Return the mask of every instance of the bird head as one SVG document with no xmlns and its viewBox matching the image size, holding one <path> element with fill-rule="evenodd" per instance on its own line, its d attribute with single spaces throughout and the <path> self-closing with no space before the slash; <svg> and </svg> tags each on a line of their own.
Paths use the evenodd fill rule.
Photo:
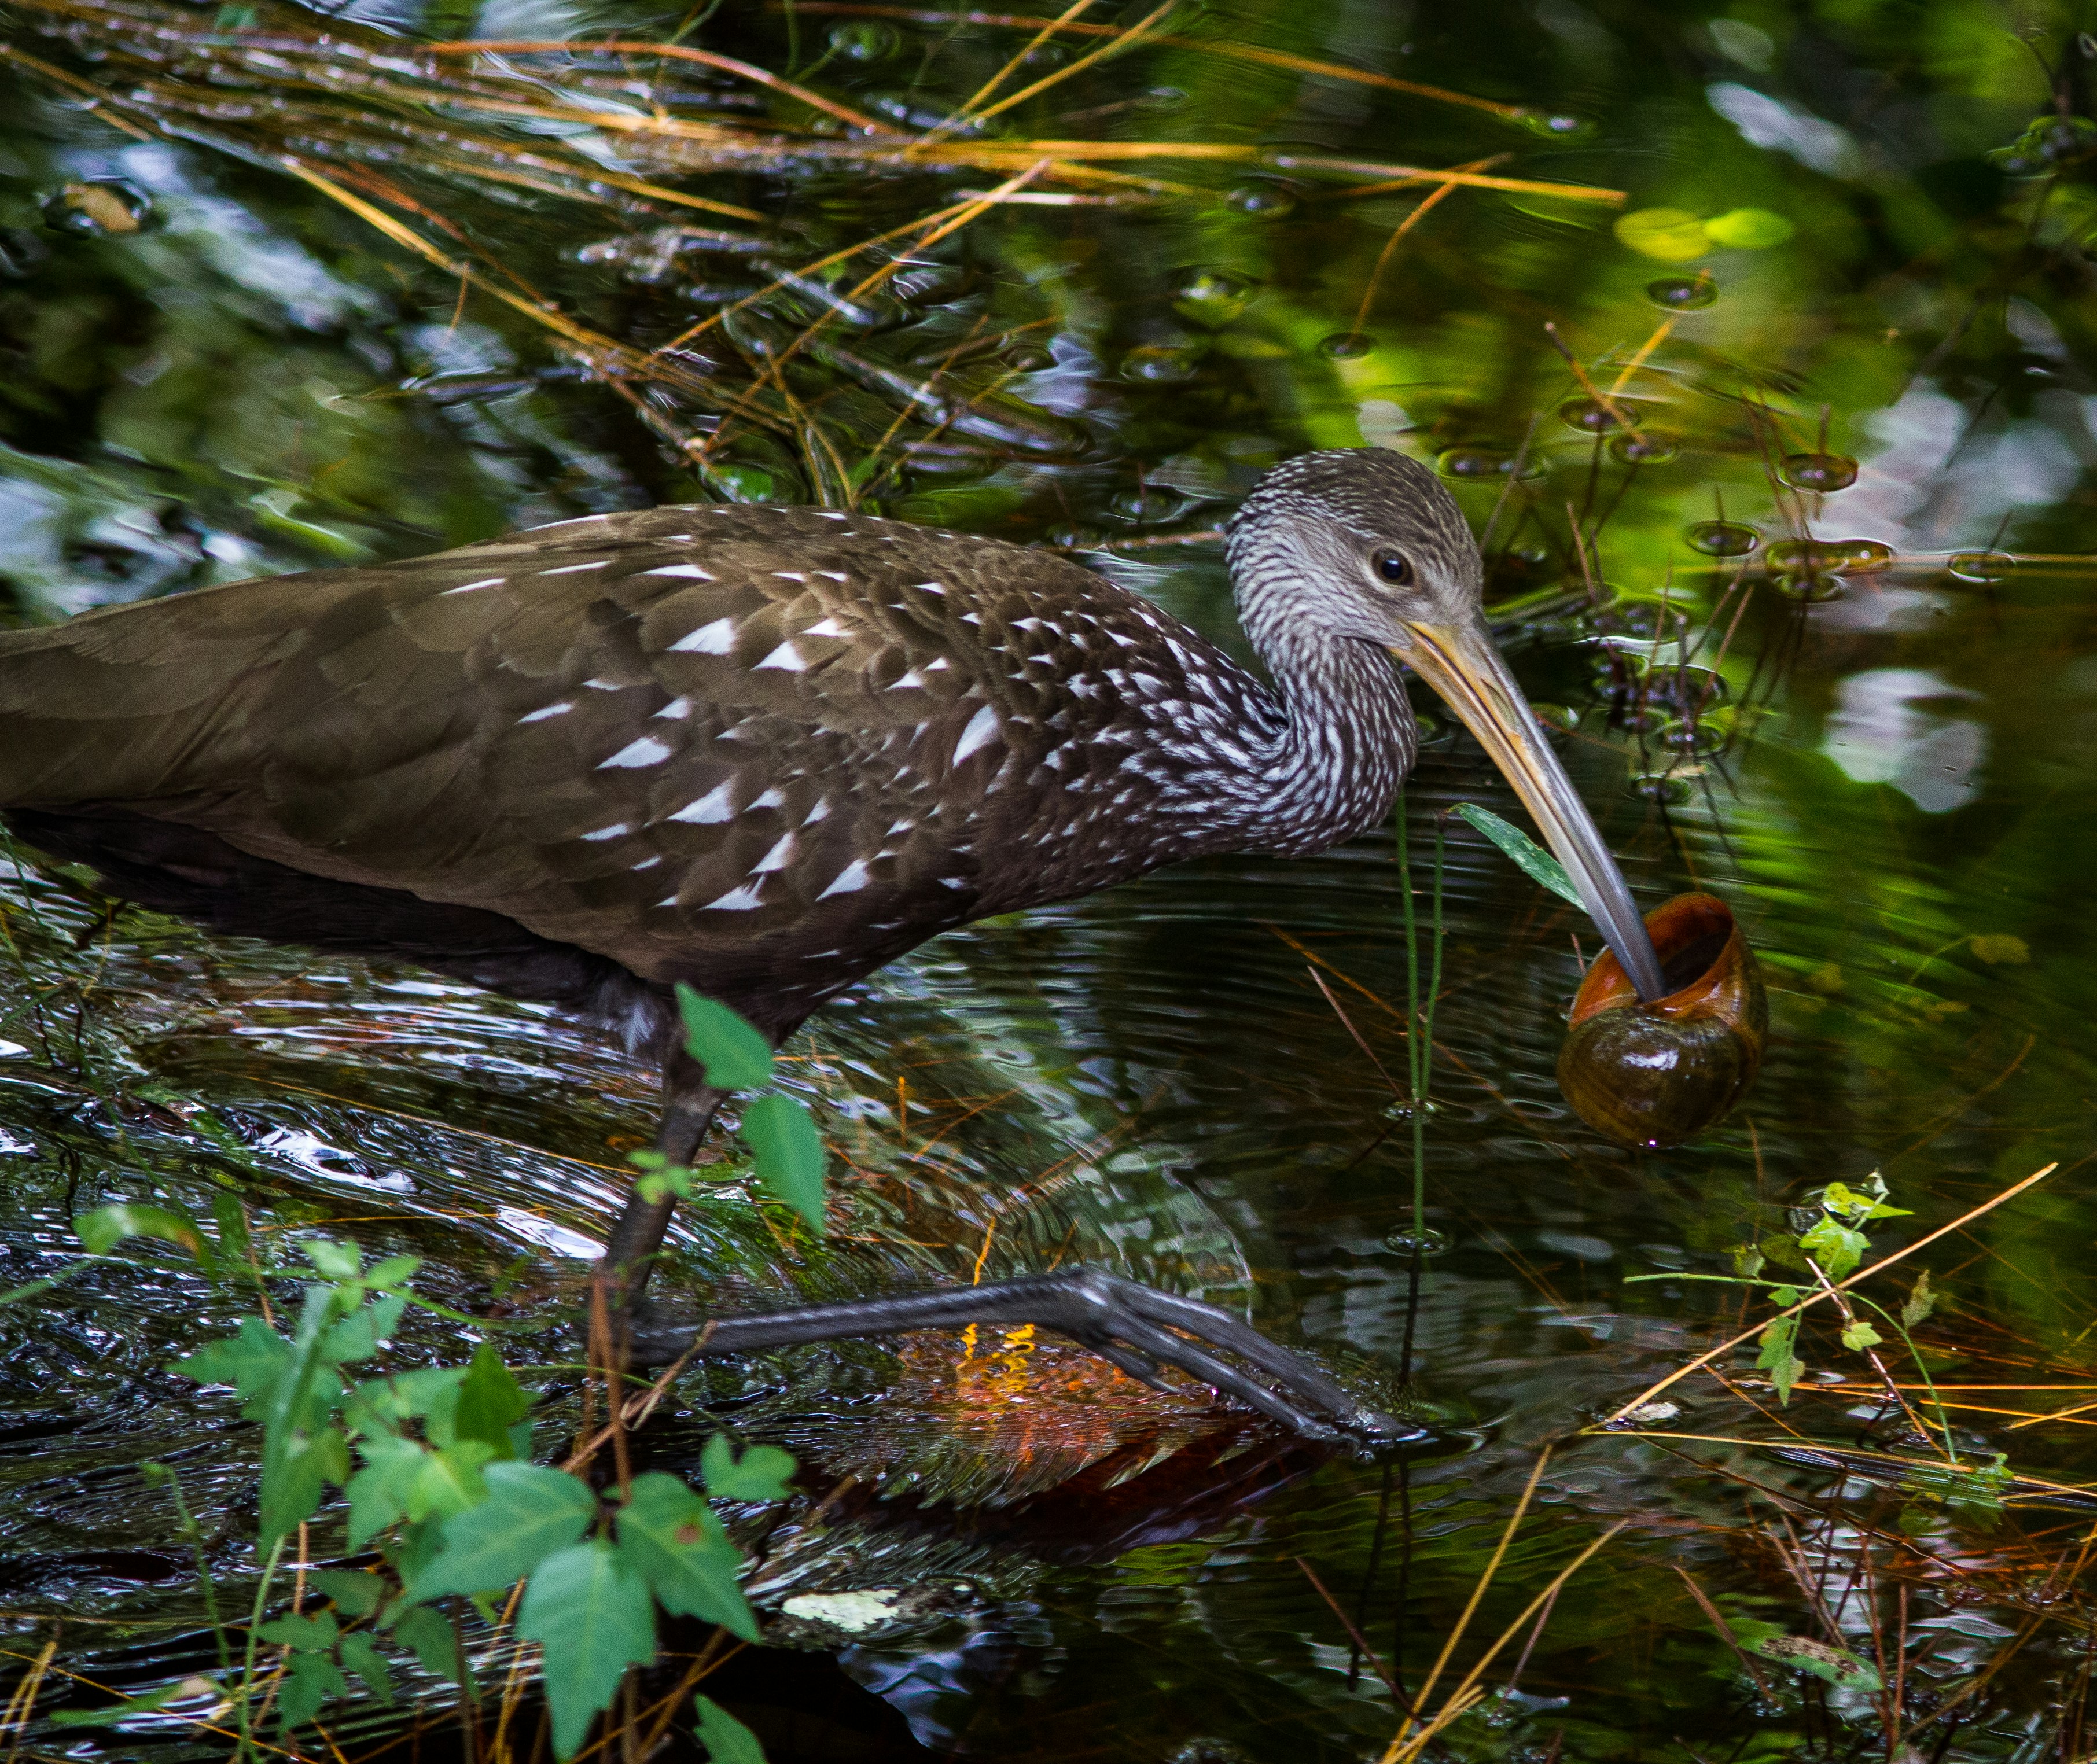
<svg viewBox="0 0 2097 1764">
<path fill-rule="evenodd" d="M 1226 539 L 1230 566 L 1249 618 L 1264 611 L 1269 624 L 1284 603 L 1293 617 L 1316 625 L 1324 637 L 1382 646 L 1412 668 L 1456 712 L 1510 781 L 1574 882 L 1588 913 L 1644 999 L 1666 992 L 1658 959 L 1620 871 L 1493 641 L 1482 612 L 1483 571 L 1479 549 L 1455 499 L 1425 466 L 1388 449 L 1371 448 L 1316 452 L 1286 461 L 1264 476 L 1231 520 Z"/>
</svg>

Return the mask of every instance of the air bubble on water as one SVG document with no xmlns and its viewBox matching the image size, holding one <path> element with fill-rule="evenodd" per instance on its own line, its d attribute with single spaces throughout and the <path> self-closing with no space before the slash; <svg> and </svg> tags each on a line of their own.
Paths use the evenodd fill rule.
<svg viewBox="0 0 2097 1764">
<path fill-rule="evenodd" d="M 1052 530 L 1046 535 L 1048 543 L 1057 549 L 1075 552 L 1099 549 L 1104 543 L 1104 536 L 1095 529 L 1079 525 L 1066 525 Z"/>
<path fill-rule="evenodd" d="M 1504 479 L 1515 473 L 1516 455 L 1505 450 L 1479 447 L 1456 447 L 1444 451 L 1436 460 L 1437 471 L 1443 476 L 1464 481 Z M 1525 475 L 1533 475 L 1537 469 L 1533 462 L 1526 468 Z"/>
<path fill-rule="evenodd" d="M 1369 354 L 1373 346 L 1368 335 L 1359 332 L 1345 332 L 1327 336 L 1317 346 L 1319 353 L 1331 359 L 1342 360 L 1356 359 Z"/>
<path fill-rule="evenodd" d="M 1384 1248 L 1408 1258 L 1416 1252 L 1423 1259 L 1447 1253 L 1451 1245 L 1447 1234 L 1430 1228 L 1417 1232 L 1409 1226 L 1397 1228 L 1386 1235 L 1382 1241 Z"/>
<path fill-rule="evenodd" d="M 1665 463 L 1677 458 L 1681 452 L 1681 441 L 1676 437 L 1648 431 L 1617 435 L 1609 443 L 1609 453 L 1618 462 L 1628 465 L 1645 465 Z"/>
<path fill-rule="evenodd" d="M 1879 541 L 1868 540 L 1792 540 L 1771 545 L 1765 554 L 1765 562 L 1771 570 L 1782 575 L 1848 576 L 1874 573 L 1889 567 L 1895 556 L 1891 548 Z"/>
<path fill-rule="evenodd" d="M 1649 773 L 1633 775 L 1627 784 L 1630 792 L 1648 801 L 1667 806 L 1676 806 L 1688 803 L 1693 793 L 1691 781 L 1668 773 Z"/>
<path fill-rule="evenodd" d="M 1963 580 L 1979 584 L 1990 584 L 2002 580 L 2013 567 L 2015 559 L 2007 554 L 1995 550 L 1958 554 L 1950 558 L 1947 567 L 1951 575 Z"/>
<path fill-rule="evenodd" d="M 1160 85 L 1149 89 L 1132 100 L 1132 107 L 1146 112 L 1166 112 L 1179 108 L 1186 103 L 1189 95 L 1183 89 Z"/>
<path fill-rule="evenodd" d="M 894 25 L 881 20 L 860 20 L 838 24 L 828 33 L 826 41 L 830 51 L 844 60 L 869 64 L 888 58 L 901 46 L 901 36 Z"/>
<path fill-rule="evenodd" d="M 1140 485 L 1119 492 L 1111 501 L 1110 507 L 1119 517 L 1140 523 L 1152 524 L 1168 520 L 1178 514 L 1184 506 L 1181 498 L 1169 489 Z"/>
<path fill-rule="evenodd" d="M 1255 183 L 1241 186 L 1228 193 L 1225 199 L 1228 205 L 1243 214 L 1263 219 L 1278 219 L 1289 214 L 1296 206 L 1293 194 L 1280 184 Z"/>
<path fill-rule="evenodd" d="M 1182 313 L 1199 322 L 1220 324 L 1237 317 L 1243 309 L 1255 284 L 1249 278 L 1219 269 L 1196 267 L 1180 272 L 1173 299 Z"/>
<path fill-rule="evenodd" d="M 1054 361 L 1053 352 L 1044 346 L 1035 344 L 1022 344 L 1011 347 L 1002 352 L 999 359 L 1005 367 L 1022 373 L 1039 372 L 1053 366 Z"/>
<path fill-rule="evenodd" d="M 1692 549 L 1706 555 L 1727 558 L 1748 555 L 1760 542 L 1760 536 L 1754 529 L 1738 523 L 1719 521 L 1696 523 L 1687 530 L 1687 541 Z"/>
<path fill-rule="evenodd" d="M 105 179 L 68 183 L 42 202 L 42 213 L 46 224 L 55 230 L 83 237 L 125 236 L 142 231 L 152 215 L 151 199 L 135 186 L 120 179 Z"/>
<path fill-rule="evenodd" d="M 1122 372 L 1126 378 L 1154 383 L 1180 383 L 1193 378 L 1198 365 L 1195 355 L 1186 348 L 1167 345 L 1148 345 L 1132 349 L 1122 360 Z"/>
<path fill-rule="evenodd" d="M 1792 488 L 1815 492 L 1831 492 L 1846 488 L 1856 481 L 1858 468 L 1857 461 L 1847 456 L 1823 453 L 1790 454 L 1783 460 L 1779 474 L 1784 482 Z"/>
<path fill-rule="evenodd" d="M 1774 580 L 1778 591 L 1793 600 L 1810 603 L 1820 603 L 1840 598 L 1844 592 L 1844 581 L 1837 575 L 1817 573 L 1780 575 Z"/>
<path fill-rule="evenodd" d="M 1569 427 L 1589 435 L 1606 433 L 1621 427 L 1618 418 L 1605 404 L 1597 399 L 1583 397 L 1569 400 L 1561 404 L 1556 409 L 1558 418 Z"/>
<path fill-rule="evenodd" d="M 1696 310 L 1714 304 L 1718 296 L 1716 282 L 1708 275 L 1662 278 L 1648 283 L 1644 292 L 1651 303 L 1670 311 Z"/>
<path fill-rule="evenodd" d="M 1513 120 L 1534 134 L 1558 141 L 1574 141 L 1586 138 L 1595 133 L 1597 126 L 1593 120 L 1572 113 L 1553 112 L 1537 107 L 1525 107 L 1517 112 Z"/>
</svg>

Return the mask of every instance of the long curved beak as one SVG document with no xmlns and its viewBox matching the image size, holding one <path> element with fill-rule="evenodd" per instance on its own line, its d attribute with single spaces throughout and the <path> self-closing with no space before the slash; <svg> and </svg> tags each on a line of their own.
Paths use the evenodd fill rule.
<svg viewBox="0 0 2097 1764">
<path fill-rule="evenodd" d="M 1625 881 L 1591 816 L 1543 734 L 1505 663 L 1480 622 L 1462 625 L 1411 624 L 1392 652 L 1412 667 L 1450 705 L 1511 783 L 1578 891 L 1586 909 L 1644 1000 L 1655 1000 L 1666 993 L 1659 960 Z"/>
</svg>

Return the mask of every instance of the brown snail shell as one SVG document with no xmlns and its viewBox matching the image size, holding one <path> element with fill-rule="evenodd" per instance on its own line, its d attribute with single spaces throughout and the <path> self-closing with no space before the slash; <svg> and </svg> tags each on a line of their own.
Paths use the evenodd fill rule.
<svg viewBox="0 0 2097 1764">
<path fill-rule="evenodd" d="M 1767 1002 L 1757 963 L 1728 906 L 1714 895 L 1696 892 L 1675 898 L 1647 915 L 1644 921 L 1672 991 L 1657 1001 L 1643 1003 L 1612 952 L 1605 951 L 1589 970 L 1574 1001 L 1569 1034 L 1556 1065 L 1561 1090 L 1582 1118 L 1601 1133 L 1624 1145 L 1654 1149 L 1677 1145 L 1721 1121 L 1748 1089 L 1759 1068 L 1767 1026 Z"/>
</svg>

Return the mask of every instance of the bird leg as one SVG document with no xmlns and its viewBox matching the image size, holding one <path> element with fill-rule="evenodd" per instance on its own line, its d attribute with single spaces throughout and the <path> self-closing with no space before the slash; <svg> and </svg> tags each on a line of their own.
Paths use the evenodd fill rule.
<svg viewBox="0 0 2097 1764">
<path fill-rule="evenodd" d="M 653 1201 L 644 1197 L 637 1180 L 610 1234 L 595 1276 L 606 1288 L 607 1312 L 613 1319 L 630 1318 L 641 1295 L 674 1212 L 677 1197 L 668 1193 Z M 688 1076 L 674 1061 L 666 1079 L 666 1098 L 653 1149 L 672 1165 L 688 1166 L 729 1092 L 698 1083 L 679 1082 Z"/>
<path fill-rule="evenodd" d="M 774 1312 L 715 1320 L 700 1337 L 690 1326 L 646 1328 L 633 1337 L 632 1354 L 638 1364 L 668 1364 L 690 1350 L 707 1357 L 772 1350 L 795 1344 L 984 1324 L 1001 1325 L 1036 1324 L 1069 1336 L 1135 1377 L 1160 1388 L 1161 1368 L 1175 1367 L 1315 1442 L 1362 1446 L 1417 1442 L 1427 1432 L 1357 1404 L 1322 1371 L 1217 1307 L 1163 1293 L 1098 1271 L 1082 1269 L 964 1287 L 797 1307 Z M 1218 1356 L 1221 1353 L 1248 1363 L 1251 1372 Z"/>
</svg>

